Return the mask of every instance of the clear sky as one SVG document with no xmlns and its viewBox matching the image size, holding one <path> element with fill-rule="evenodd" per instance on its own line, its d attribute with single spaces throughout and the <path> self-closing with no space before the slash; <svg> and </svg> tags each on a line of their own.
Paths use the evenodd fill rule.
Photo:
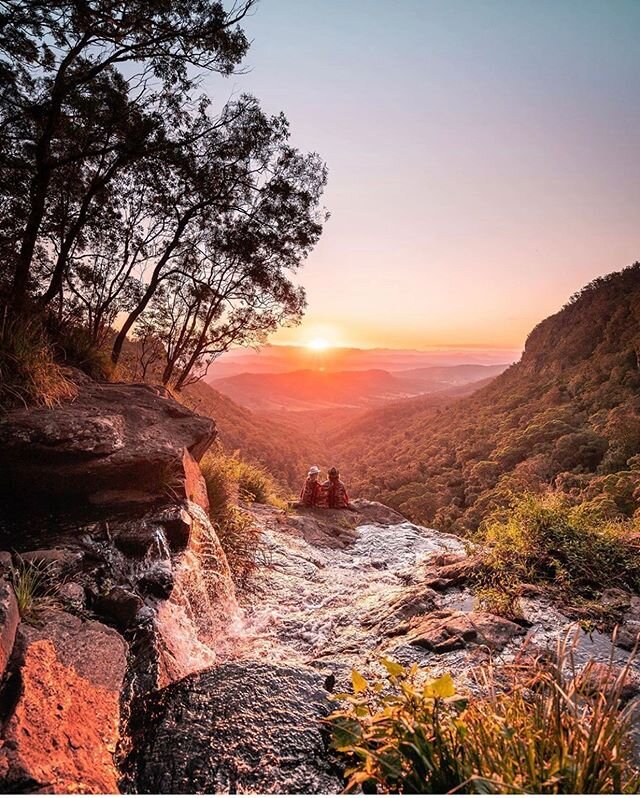
<svg viewBox="0 0 640 798">
<path fill-rule="evenodd" d="M 589 280 L 640 259 L 640 0 L 262 0 L 244 28 L 254 41 L 245 63 L 250 72 L 208 85 L 217 99 L 245 91 L 255 94 L 268 112 L 284 111 L 291 123 L 293 144 L 320 153 L 330 168 L 325 203 L 332 215 L 321 241 L 299 275 L 308 292 L 309 308 L 303 327 L 278 333 L 274 343 L 303 343 L 318 337 L 342 345 L 418 348 L 446 344 L 520 346 L 529 330 Z"/>
</svg>

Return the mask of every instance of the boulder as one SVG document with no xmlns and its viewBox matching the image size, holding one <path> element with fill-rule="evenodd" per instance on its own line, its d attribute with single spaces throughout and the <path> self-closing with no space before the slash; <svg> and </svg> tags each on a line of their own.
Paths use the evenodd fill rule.
<svg viewBox="0 0 640 798">
<path fill-rule="evenodd" d="M 320 674 L 310 669 L 244 661 L 225 664 L 193 674 L 137 702 L 133 705 L 130 727 L 132 750 L 125 764 L 127 790 L 142 793 L 217 793 L 310 794 L 339 792 L 344 788 L 340 772 L 328 751 L 327 737 L 320 721 L 332 708 Z"/>
<path fill-rule="evenodd" d="M 115 586 L 105 595 L 96 595 L 93 605 L 95 612 L 100 615 L 114 621 L 119 628 L 124 629 L 128 628 L 134 621 L 138 612 L 142 607 L 144 602 L 139 596 L 132 592 L 121 586 Z"/>
<path fill-rule="evenodd" d="M 163 501 L 170 495 L 185 498 L 195 479 L 192 474 L 200 458 L 215 438 L 215 423 L 210 419 L 197 415 L 170 397 L 164 389 L 146 385 L 89 382 L 79 386 L 76 399 L 51 408 L 41 407 L 13 410 L 0 419 L 0 499 L 12 504 L 22 500 L 22 508 L 32 513 L 39 507 L 62 512 L 82 502 L 108 508 L 129 502 L 133 491 L 136 503 Z"/>
<path fill-rule="evenodd" d="M 19 611 L 15 595 L 12 586 L 4 579 L 0 579 L 0 679 L 4 672 L 11 653 L 13 648 L 17 630 L 20 620 Z"/>
<path fill-rule="evenodd" d="M 11 708 L 2 725 L 0 749 L 0 783 L 4 792 L 92 793 L 118 793 L 118 775 L 113 758 L 119 734 L 120 696 L 126 667 L 126 644 L 118 633 L 95 621 L 85 621 L 64 611 L 42 611 L 38 628 L 22 623 L 18 631 L 9 682 L 13 695 Z"/>
<path fill-rule="evenodd" d="M 466 613 L 454 610 L 439 610 L 412 620 L 407 635 L 407 640 L 410 644 L 428 649 L 437 653 L 442 653 L 464 647 L 468 644 L 484 645 L 495 651 L 500 651 L 514 636 L 524 634 L 524 628 L 504 618 L 484 612 L 474 612 Z"/>
<path fill-rule="evenodd" d="M 152 565 L 143 573 L 138 582 L 137 588 L 143 595 L 147 595 L 162 599 L 166 599 L 170 597 L 174 586 L 174 576 L 170 562 L 157 562 Z"/>
</svg>

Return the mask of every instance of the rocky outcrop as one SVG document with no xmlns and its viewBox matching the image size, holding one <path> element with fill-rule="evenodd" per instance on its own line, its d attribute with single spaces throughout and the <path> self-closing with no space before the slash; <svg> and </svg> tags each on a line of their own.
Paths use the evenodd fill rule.
<svg viewBox="0 0 640 798">
<path fill-rule="evenodd" d="M 343 783 L 327 749 L 327 740 L 320 721 L 332 708 L 320 674 L 308 669 L 270 665 L 263 662 L 239 662 L 227 664 L 192 675 L 143 700 L 133 710 L 131 732 L 135 748 L 126 766 L 129 774 L 126 787 L 144 793 L 328 793 L 342 791 Z"/>
<path fill-rule="evenodd" d="M 19 611 L 14 591 L 5 579 L 0 579 L 0 679 L 4 673 L 13 647 L 19 622 Z"/>
<path fill-rule="evenodd" d="M 453 610 L 438 610 L 422 617 L 412 619 L 407 630 L 407 641 L 412 645 L 425 648 L 436 653 L 443 653 L 472 644 L 485 646 L 494 651 L 500 651 L 513 637 L 526 634 L 524 628 L 504 618 L 485 612 L 474 612 L 466 613 Z"/>
<path fill-rule="evenodd" d="M 113 757 L 119 737 L 120 697 L 126 666 L 126 644 L 118 633 L 98 622 L 84 620 L 63 611 L 42 611 L 36 627 L 23 623 L 19 628 L 9 676 L 4 688 L 3 703 L 8 710 L 2 726 L 0 752 L 0 783 L 4 792 L 116 793 L 118 776 Z"/>
<path fill-rule="evenodd" d="M 170 497 L 204 499 L 193 467 L 215 438 L 215 426 L 212 420 L 197 415 L 173 399 L 162 389 L 147 385 L 86 382 L 79 385 L 76 399 L 51 408 L 33 408 L 14 410 L 0 419 L 0 500 L 8 504 L 20 504 L 32 514 L 42 504 L 48 512 L 68 509 L 69 503 L 106 508 L 138 506 Z"/>
</svg>

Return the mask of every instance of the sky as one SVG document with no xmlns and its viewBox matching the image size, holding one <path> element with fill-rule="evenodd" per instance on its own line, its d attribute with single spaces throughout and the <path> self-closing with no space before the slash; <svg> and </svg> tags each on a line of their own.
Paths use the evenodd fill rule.
<svg viewBox="0 0 640 798">
<path fill-rule="evenodd" d="M 297 277 L 307 290 L 308 308 L 302 327 L 283 330 L 271 339 L 273 343 L 304 344 L 320 339 L 332 345 L 421 349 L 435 346 L 520 347 L 534 324 L 559 309 L 573 293 L 596 276 L 620 269 L 640 258 L 640 0 L 261 0 L 244 27 L 253 43 L 244 64 L 245 74 L 207 79 L 205 89 L 221 102 L 244 91 L 256 95 L 267 112 L 284 111 L 291 124 L 291 142 L 303 151 L 317 151 L 328 164 L 329 180 L 323 201 L 331 215 L 320 242 Z"/>
</svg>

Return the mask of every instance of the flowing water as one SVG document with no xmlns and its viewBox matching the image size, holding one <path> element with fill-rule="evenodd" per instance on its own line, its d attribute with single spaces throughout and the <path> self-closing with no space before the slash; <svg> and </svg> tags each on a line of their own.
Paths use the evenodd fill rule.
<svg viewBox="0 0 640 798">
<path fill-rule="evenodd" d="M 436 673 L 451 669 L 464 682 L 464 671 L 487 659 L 488 651 L 458 650 L 438 655 L 385 634 L 385 622 L 394 620 L 394 609 L 409 598 L 414 601 L 425 569 L 438 554 L 465 554 L 465 543 L 455 536 L 405 522 L 391 524 L 364 522 L 355 528 L 352 543 L 341 550 L 309 542 L 278 511 L 255 507 L 255 515 L 262 532 L 263 563 L 254 572 L 238 600 L 226 558 L 208 518 L 198 506 L 189 507 L 195 521 L 191 545 L 174 567 L 177 581 L 170 601 L 160 603 L 157 620 L 165 644 L 169 681 L 219 663 L 249 659 L 312 666 L 343 676 L 352 667 L 375 671 L 381 654 L 432 667 Z M 526 614 L 531 625 L 526 639 L 539 646 L 552 647 L 557 639 L 576 627 L 551 604 L 540 600 L 524 600 Z M 579 660 L 609 658 L 611 639 L 605 634 L 580 632 Z M 474 598 L 467 589 L 454 589 L 438 597 L 438 606 L 468 612 L 474 610 Z M 505 648 L 501 658 L 513 658 L 523 643 L 520 636 Z M 615 657 L 622 662 L 627 654 L 616 650 Z"/>
</svg>

